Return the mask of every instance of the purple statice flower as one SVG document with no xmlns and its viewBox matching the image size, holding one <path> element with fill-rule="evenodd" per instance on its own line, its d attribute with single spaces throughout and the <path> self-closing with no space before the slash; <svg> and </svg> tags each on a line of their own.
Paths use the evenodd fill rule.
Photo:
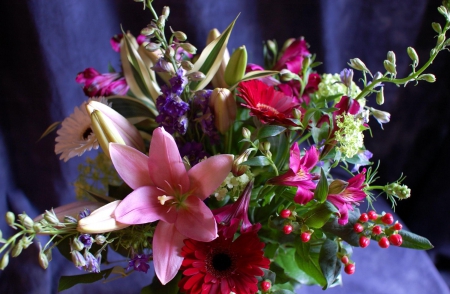
<svg viewBox="0 0 450 294">
<path fill-rule="evenodd" d="M 207 152 L 203 149 L 203 145 L 201 143 L 195 142 L 189 142 L 185 144 L 180 148 L 180 154 L 182 158 L 187 157 L 188 160 L 191 165 L 192 166 L 196 165 L 199 161 L 209 156 Z"/>
<path fill-rule="evenodd" d="M 202 132 L 210 138 L 211 143 L 215 144 L 214 143 L 219 141 L 219 136 L 216 128 L 214 124 L 214 114 L 209 104 L 210 98 L 212 91 L 210 90 L 200 90 L 202 91 L 197 91 L 194 95 L 192 99 L 192 105 L 194 116 L 193 122 L 194 121 L 200 124 Z"/>
<path fill-rule="evenodd" d="M 147 254 L 134 254 L 130 261 L 129 260 L 129 265 L 127 269 L 128 270 L 133 269 L 136 271 L 147 273 L 147 272 L 149 268 L 150 267 L 148 263 L 150 259 L 151 255 Z"/>
<path fill-rule="evenodd" d="M 81 211 L 80 211 L 79 215 L 79 219 L 81 219 L 86 217 L 90 215 L 91 211 L 90 210 L 86 208 L 87 209 L 85 209 Z"/>
<path fill-rule="evenodd" d="M 93 243 L 93 238 L 88 234 L 81 234 L 78 239 L 87 249 L 90 249 Z"/>
<path fill-rule="evenodd" d="M 91 253 L 86 250 L 84 254 L 84 257 L 86 261 L 84 268 L 85 271 L 98 273 L 100 272 L 100 268 L 101 256 L 99 253 L 98 257 L 96 257 Z"/>
<path fill-rule="evenodd" d="M 171 134 L 176 133 L 183 135 L 186 133 L 188 124 L 186 114 L 189 109 L 189 105 L 180 98 L 180 96 L 184 89 L 187 83 L 187 79 L 184 76 L 184 70 L 178 70 L 176 75 L 169 80 L 170 86 L 162 87 L 162 94 L 157 98 L 156 105 L 159 114 L 156 118 L 156 122 L 161 126 L 165 128 L 165 130 Z"/>
</svg>

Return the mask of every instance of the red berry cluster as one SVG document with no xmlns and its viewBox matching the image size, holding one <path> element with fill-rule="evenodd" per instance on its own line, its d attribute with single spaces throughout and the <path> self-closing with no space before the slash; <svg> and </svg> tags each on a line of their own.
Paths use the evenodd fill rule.
<svg viewBox="0 0 450 294">
<path fill-rule="evenodd" d="M 381 248 L 388 248 L 391 244 L 395 246 L 400 246 L 402 243 L 402 236 L 397 233 L 402 229 L 402 225 L 396 221 L 394 224 L 394 219 L 392 213 L 385 213 L 380 216 L 376 212 L 372 210 L 367 213 L 362 213 L 357 221 L 354 225 L 353 230 L 359 234 L 359 245 L 363 248 L 367 247 L 370 243 L 370 239 L 375 239 L 378 243 Z"/>
<path fill-rule="evenodd" d="M 280 217 L 287 220 L 284 225 L 282 230 L 284 234 L 290 234 L 293 232 L 294 228 L 291 222 L 289 221 L 295 219 L 295 213 L 294 213 L 289 209 L 282 209 L 280 212 Z M 306 226 L 305 226 L 301 228 L 301 233 L 300 235 L 301 241 L 305 243 L 310 241 L 313 231 L 311 230 Z"/>
<path fill-rule="evenodd" d="M 354 273 L 355 271 L 355 264 L 352 262 L 350 260 L 347 255 L 343 255 L 341 258 L 341 262 L 345 265 L 344 270 L 344 272 L 350 275 Z"/>
</svg>

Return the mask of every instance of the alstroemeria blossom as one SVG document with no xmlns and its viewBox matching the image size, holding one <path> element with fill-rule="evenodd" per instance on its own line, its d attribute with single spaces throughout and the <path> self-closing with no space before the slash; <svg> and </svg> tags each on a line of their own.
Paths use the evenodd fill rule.
<svg viewBox="0 0 450 294">
<path fill-rule="evenodd" d="M 327 196 L 327 200 L 337 207 L 339 211 L 340 216 L 338 222 L 339 224 L 343 225 L 347 224 L 348 220 L 348 210 L 353 210 L 353 205 L 359 205 L 358 202 L 364 200 L 366 197 L 366 193 L 363 191 L 365 178 L 365 168 L 363 172 L 349 179 L 347 187 L 343 191 L 338 194 L 330 194 Z"/>
<path fill-rule="evenodd" d="M 303 157 L 301 157 L 300 151 L 297 143 L 294 143 L 290 151 L 289 170 L 284 174 L 273 178 L 268 182 L 271 184 L 293 186 L 298 188 L 295 196 L 294 201 L 300 204 L 305 204 L 312 200 L 314 196 L 313 189 L 315 189 L 316 185 L 313 181 L 313 177 L 310 171 L 315 167 L 318 162 L 319 156 L 318 150 L 313 146 L 307 151 Z"/>
<path fill-rule="evenodd" d="M 140 224 L 152 222 L 159 220 L 153 239 L 153 245 L 155 272 L 162 283 L 166 284 L 175 276 L 180 267 L 183 258 L 180 254 L 184 239 L 189 238 L 207 243 L 217 237 L 217 225 L 212 212 L 203 202 L 223 181 L 230 172 L 234 157 L 230 155 L 217 155 L 209 158 L 199 163 L 187 171 L 184 165 L 175 141 L 172 136 L 162 128 L 157 128 L 153 133 L 148 157 L 130 146 L 110 143 L 110 153 L 113 164 L 121 177 L 134 191 L 127 196 L 120 204 L 115 211 L 115 217 L 118 222 L 129 224 Z"/>
</svg>

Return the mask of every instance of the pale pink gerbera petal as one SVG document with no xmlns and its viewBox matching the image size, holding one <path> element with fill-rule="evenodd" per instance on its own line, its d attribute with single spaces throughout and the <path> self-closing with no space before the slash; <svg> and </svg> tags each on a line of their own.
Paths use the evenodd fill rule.
<svg viewBox="0 0 450 294">
<path fill-rule="evenodd" d="M 211 194 L 217 189 L 226 177 L 231 169 L 233 162 L 233 155 L 218 155 L 209 158 L 199 163 L 189 170 L 188 174 L 191 184 L 191 188 L 193 188 L 193 194 L 203 200 Z"/>
<path fill-rule="evenodd" d="M 128 195 L 115 210 L 115 217 L 123 223 L 132 224 L 140 224 L 152 222 L 160 219 L 170 223 L 174 223 L 177 217 L 176 210 L 167 205 L 162 205 L 158 199 L 158 196 L 162 196 L 161 191 L 155 187 L 151 186 L 144 186 L 138 188 Z"/>
<path fill-rule="evenodd" d="M 181 255 L 181 249 L 184 245 L 183 240 L 186 238 L 176 230 L 175 225 L 160 221 L 156 228 L 153 240 L 153 260 L 156 274 L 160 281 L 164 285 L 174 278 L 178 271 L 182 263 L 183 259 Z"/>
<path fill-rule="evenodd" d="M 153 135 L 150 146 L 150 150 L 148 164 L 150 177 L 156 186 L 161 188 L 167 192 L 176 190 L 181 193 L 186 192 L 189 188 L 189 180 L 186 169 L 183 163 L 178 149 L 173 137 L 162 128 L 157 128 L 153 133 Z"/>
<path fill-rule="evenodd" d="M 110 153 L 111 159 L 117 171 L 123 180 L 133 189 L 143 186 L 149 186 L 153 184 L 149 176 L 148 163 L 148 157 L 134 148 L 128 146 L 115 143 L 110 143 Z"/>
</svg>

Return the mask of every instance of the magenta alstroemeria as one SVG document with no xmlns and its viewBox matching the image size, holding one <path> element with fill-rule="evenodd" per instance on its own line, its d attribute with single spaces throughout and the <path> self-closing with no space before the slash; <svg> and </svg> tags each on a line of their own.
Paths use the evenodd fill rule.
<svg viewBox="0 0 450 294">
<path fill-rule="evenodd" d="M 289 170 L 284 174 L 273 178 L 269 180 L 269 184 L 280 185 L 293 186 L 298 188 L 295 196 L 294 201 L 300 204 L 305 204 L 312 200 L 314 196 L 312 190 L 316 188 L 316 185 L 313 181 L 313 176 L 310 172 L 316 165 L 319 158 L 319 152 L 314 146 L 305 152 L 305 156 L 301 157 L 300 151 L 297 143 L 294 143 L 290 151 L 290 155 Z"/>
<path fill-rule="evenodd" d="M 251 192 L 253 187 L 253 180 L 247 184 L 247 185 L 238 200 L 232 204 L 229 204 L 213 211 L 216 220 L 219 225 L 219 232 L 221 232 L 225 238 L 233 238 L 235 233 L 241 223 L 241 233 L 246 233 L 250 232 L 257 231 L 262 227 L 259 223 L 252 225 L 248 218 L 248 209 L 251 196 Z"/>
<path fill-rule="evenodd" d="M 140 224 L 158 221 L 153 240 L 154 264 L 156 273 L 162 284 L 166 284 L 175 276 L 181 265 L 183 259 L 180 254 L 184 239 L 189 238 L 204 242 L 209 242 L 217 237 L 217 225 L 212 212 L 203 202 L 223 181 L 231 170 L 233 159 L 232 155 L 217 155 L 209 158 L 199 163 L 187 171 L 183 163 L 174 138 L 162 128 L 157 128 L 153 133 L 148 157 L 130 146 L 110 143 L 110 153 L 113 164 L 121 177 L 134 191 L 127 196 L 120 204 L 115 211 L 115 217 L 118 222 L 129 224 Z"/>
<path fill-rule="evenodd" d="M 91 97 L 101 96 L 124 95 L 127 93 L 129 88 L 124 77 L 122 73 L 115 73 L 117 72 L 100 74 L 99 72 L 92 68 L 88 68 L 81 72 L 76 76 L 76 82 L 83 85 L 83 90 L 86 96 Z"/>
<path fill-rule="evenodd" d="M 358 202 L 364 200 L 366 197 L 366 193 L 363 191 L 365 178 L 365 168 L 363 172 L 353 177 L 348 180 L 348 185 L 343 191 L 338 194 L 329 194 L 326 199 L 338 208 L 340 216 L 338 222 L 339 224 L 343 225 L 347 224 L 348 220 L 348 210 L 353 210 L 353 205 L 359 205 Z"/>
<path fill-rule="evenodd" d="M 292 42 L 286 49 L 273 68 L 275 70 L 287 69 L 293 73 L 299 74 L 302 67 L 303 58 L 311 54 L 308 52 L 308 46 L 305 40 L 300 38 Z"/>
</svg>

